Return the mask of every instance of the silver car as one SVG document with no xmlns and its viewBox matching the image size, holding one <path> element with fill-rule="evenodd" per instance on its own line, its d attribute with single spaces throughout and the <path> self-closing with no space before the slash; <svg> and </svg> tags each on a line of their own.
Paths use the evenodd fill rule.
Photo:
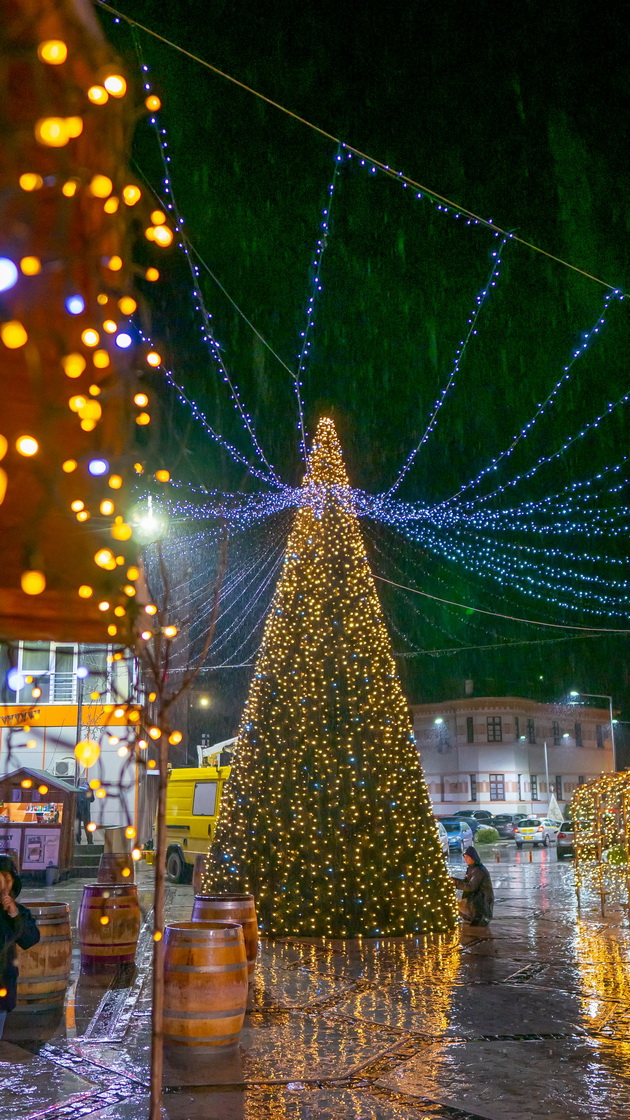
<svg viewBox="0 0 630 1120">
<path fill-rule="evenodd" d="M 550 842 L 554 842 L 560 828 L 559 824 L 547 818 L 530 817 L 519 821 L 515 829 L 514 834 L 517 849 L 521 849 L 525 843 L 531 843 L 535 847 L 541 846 L 548 847 Z"/>
<path fill-rule="evenodd" d="M 574 825 L 573 821 L 564 821 L 560 827 L 560 830 L 557 835 L 557 860 L 563 860 L 568 856 L 575 856 L 575 838 Z"/>
<path fill-rule="evenodd" d="M 449 843 L 448 835 L 441 821 L 437 820 L 438 836 L 441 844 L 442 854 L 446 857 L 448 857 L 450 848 Z"/>
</svg>

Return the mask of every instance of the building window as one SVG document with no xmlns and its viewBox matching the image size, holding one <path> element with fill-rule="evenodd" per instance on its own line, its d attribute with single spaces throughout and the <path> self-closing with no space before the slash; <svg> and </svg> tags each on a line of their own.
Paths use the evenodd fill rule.
<svg viewBox="0 0 630 1120">
<path fill-rule="evenodd" d="M 467 741 L 469 743 L 474 743 L 474 718 L 471 716 L 466 717 Z"/>
<path fill-rule="evenodd" d="M 575 743 L 576 747 L 582 747 L 583 745 L 582 726 L 580 722 L 575 722 Z"/>
<path fill-rule="evenodd" d="M 536 775 L 530 775 L 530 783 L 531 801 L 538 801 L 538 781 Z"/>
<path fill-rule="evenodd" d="M 489 774 L 490 796 L 490 801 L 505 801 L 505 786 L 504 775 L 500 774 Z"/>
<path fill-rule="evenodd" d="M 533 719 L 527 719 L 527 741 L 531 744 L 536 744 L 536 734 L 535 723 Z"/>
<path fill-rule="evenodd" d="M 603 725 L 597 723 L 596 728 L 596 741 L 598 750 L 604 749 L 604 732 Z"/>
<path fill-rule="evenodd" d="M 475 802 L 477 801 L 477 779 L 476 775 L 470 774 L 470 801 Z"/>
<path fill-rule="evenodd" d="M 578 785 L 583 785 L 586 783 L 586 779 L 584 775 L 579 775 L 578 778 Z"/>
<path fill-rule="evenodd" d="M 514 716 L 515 738 L 517 741 L 520 737 L 520 723 L 519 716 Z"/>
<path fill-rule="evenodd" d="M 502 721 L 501 717 L 487 717 L 487 742 L 502 742 Z"/>
<path fill-rule="evenodd" d="M 562 792 L 562 776 L 556 774 L 555 779 L 555 792 L 557 800 L 562 800 L 563 793 Z"/>
<path fill-rule="evenodd" d="M 558 721 L 553 721 L 552 726 L 552 737 L 554 745 L 559 745 L 561 740 L 561 734 L 560 725 Z"/>
</svg>

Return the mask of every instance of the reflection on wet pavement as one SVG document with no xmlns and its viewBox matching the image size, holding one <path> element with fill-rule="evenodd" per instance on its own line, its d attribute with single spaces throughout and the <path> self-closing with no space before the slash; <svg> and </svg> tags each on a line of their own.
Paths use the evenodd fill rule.
<svg viewBox="0 0 630 1120">
<path fill-rule="evenodd" d="M 498 899 L 491 930 L 461 929 L 456 937 L 352 942 L 286 939 L 263 943 L 239 1047 L 224 1056 L 166 1054 L 163 1120 L 487 1120 L 626 1120 L 630 1113 L 630 923 L 619 908 L 602 921 L 596 900 L 576 912 L 572 866 L 556 863 L 553 852 L 537 852 L 532 862 L 502 844 L 500 865 L 489 862 Z M 150 925 L 141 938 L 135 967 L 99 983 L 80 974 L 76 952 L 64 1014 L 33 1027 L 33 1019 L 9 1016 L 4 1042 L 1 1046 L 0 1120 L 79 1120 L 146 1120 L 150 1029 Z M 168 919 L 188 919 L 193 898 L 190 886 L 168 887 Z M 38 894 L 70 901 L 75 920 L 82 887 L 75 881 Z M 140 898 L 145 915 L 152 901 L 148 868 L 140 871 Z"/>
</svg>

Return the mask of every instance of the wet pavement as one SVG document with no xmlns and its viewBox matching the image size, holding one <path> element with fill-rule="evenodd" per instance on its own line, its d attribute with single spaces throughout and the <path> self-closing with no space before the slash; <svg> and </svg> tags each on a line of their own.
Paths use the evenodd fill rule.
<svg viewBox="0 0 630 1120">
<path fill-rule="evenodd" d="M 625 1120 L 630 1114 L 630 928 L 627 912 L 611 902 L 606 919 L 601 918 L 598 898 L 585 896 L 581 912 L 577 911 L 571 863 L 558 863 L 553 849 L 518 853 L 510 844 L 500 844 L 485 856 L 496 887 L 495 918 L 489 930 L 464 928 L 454 937 L 432 941 L 387 938 L 380 941 L 263 941 L 239 1047 L 225 1056 L 196 1060 L 191 1067 L 166 1060 L 163 1120 L 541 1120 Z M 143 922 L 135 965 L 102 983 L 81 975 L 77 950 L 62 1018 L 37 1025 L 11 1014 L 0 1049 L 0 1117 L 4 1120 L 79 1120 L 146 1120 L 150 1034 L 151 878 L 143 866 L 138 876 Z M 47 890 L 24 889 L 25 899 L 49 897 L 70 902 L 74 928 L 83 885 L 75 880 Z M 168 920 L 189 919 L 192 903 L 191 886 L 167 887 Z M 464 873 L 459 856 L 450 857 L 453 874 Z"/>
</svg>

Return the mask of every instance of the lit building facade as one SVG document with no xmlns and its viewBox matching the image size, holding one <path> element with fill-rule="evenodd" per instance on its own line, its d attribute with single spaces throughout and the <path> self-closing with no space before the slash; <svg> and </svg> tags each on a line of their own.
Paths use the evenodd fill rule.
<svg viewBox="0 0 630 1120">
<path fill-rule="evenodd" d="M 136 666 L 130 659 L 114 660 L 114 651 L 106 646 L 89 646 L 64 643 L 29 641 L 14 645 L 10 665 L 5 646 L 0 651 L 0 679 L 18 687 L 5 686 L 0 707 L 0 773 L 5 774 L 24 766 L 46 772 L 71 784 L 94 778 L 99 779 L 107 796 L 96 799 L 92 807 L 92 820 L 103 826 L 127 824 L 134 805 L 135 768 L 131 762 L 136 725 L 128 717 L 135 709 L 123 704 L 131 696 L 137 697 Z M 100 758 L 89 770 L 77 764 L 74 752 L 76 742 L 86 739 L 94 740 L 100 746 Z"/>
<path fill-rule="evenodd" d="M 412 706 L 414 733 L 436 815 L 443 815 L 463 809 L 483 808 L 497 814 L 507 812 L 544 813 L 553 792 L 561 806 L 568 804 L 577 786 L 614 770 L 609 709 L 585 707 L 581 704 L 544 704 L 522 698 L 506 697 L 479 697 Z"/>
</svg>

